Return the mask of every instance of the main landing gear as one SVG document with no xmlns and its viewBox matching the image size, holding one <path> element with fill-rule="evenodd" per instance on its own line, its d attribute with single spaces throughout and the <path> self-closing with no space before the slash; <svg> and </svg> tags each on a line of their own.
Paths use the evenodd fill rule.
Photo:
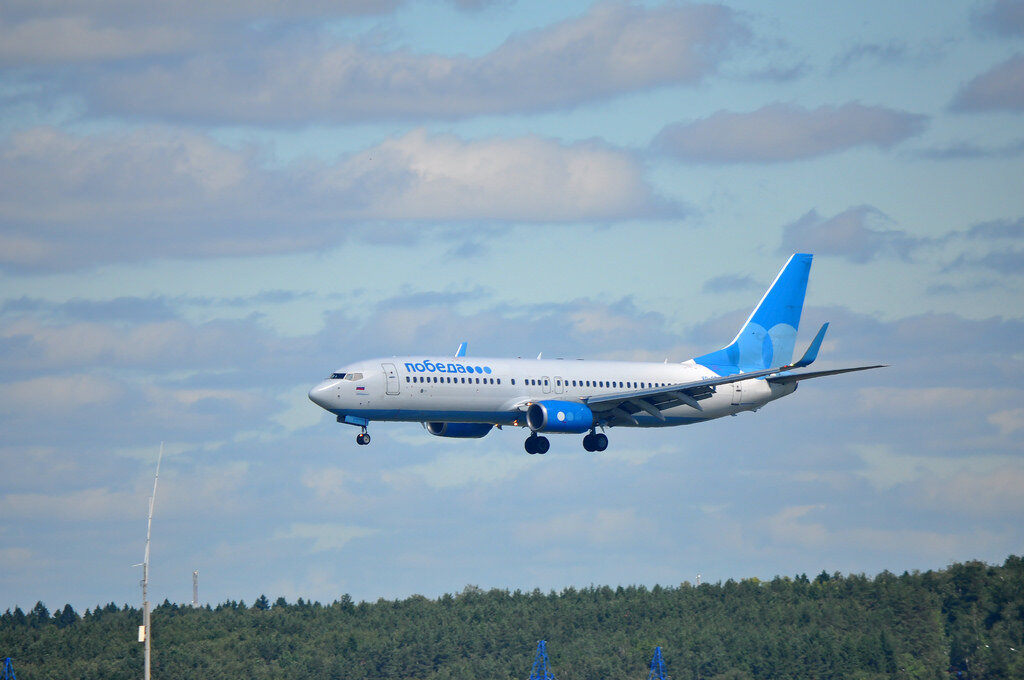
<svg viewBox="0 0 1024 680">
<path fill-rule="evenodd" d="M 586 451 L 591 452 L 602 452 L 606 450 L 609 444 L 608 437 L 603 433 L 597 433 L 593 431 L 583 438 L 583 445 Z M 544 454 L 548 452 L 550 445 L 549 440 L 543 436 L 538 436 L 535 431 L 525 440 L 524 447 L 528 454 Z"/>
<path fill-rule="evenodd" d="M 364 446 L 369 444 L 371 440 L 371 436 L 367 433 L 365 425 L 364 426 L 361 433 L 356 436 L 356 441 L 358 445 Z"/>
<path fill-rule="evenodd" d="M 591 452 L 602 452 L 607 449 L 608 443 L 608 437 L 603 433 L 596 433 L 592 431 L 583 438 L 583 446 L 586 451 Z"/>
<path fill-rule="evenodd" d="M 524 447 L 528 454 L 544 454 L 548 452 L 550 445 L 549 440 L 545 437 L 539 436 L 534 432 L 525 440 Z"/>
</svg>

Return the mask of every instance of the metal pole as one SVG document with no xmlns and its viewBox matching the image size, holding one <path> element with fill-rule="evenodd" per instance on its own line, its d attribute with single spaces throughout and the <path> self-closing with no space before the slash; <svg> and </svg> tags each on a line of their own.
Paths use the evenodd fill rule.
<svg viewBox="0 0 1024 680">
<path fill-rule="evenodd" d="M 143 596 L 143 624 L 141 635 L 144 645 L 144 680 L 150 680 L 151 662 L 151 640 L 150 611 L 148 599 L 148 576 L 150 556 L 150 543 L 152 519 L 160 467 L 164 446 L 162 441 L 161 443 L 154 483 L 153 493 L 150 499 L 147 526 L 147 531 L 143 568 L 142 592 Z"/>
</svg>

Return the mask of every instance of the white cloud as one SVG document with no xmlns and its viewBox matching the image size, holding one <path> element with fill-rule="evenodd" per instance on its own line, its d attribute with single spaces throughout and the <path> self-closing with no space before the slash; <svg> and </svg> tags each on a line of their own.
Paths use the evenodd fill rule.
<svg viewBox="0 0 1024 680">
<path fill-rule="evenodd" d="M 491 219 L 558 222 L 585 219 L 615 219 L 648 216 L 662 211 L 643 179 L 640 163 L 628 154 L 594 143 L 562 145 L 537 137 L 480 140 L 468 143 L 452 135 L 429 136 L 422 128 L 368 149 L 318 174 L 313 190 L 319 194 L 347 199 L 338 207 L 351 216 L 392 219 L 467 220 Z"/>
<path fill-rule="evenodd" d="M 786 104 L 772 104 L 750 113 L 736 113 L 721 111 L 705 119 L 687 123 L 675 123 L 665 127 L 654 140 L 653 145 L 682 160 L 709 163 L 757 163 L 794 161 L 823 155 L 861 146 L 888 148 L 921 132 L 927 120 L 924 116 L 886 108 L 865 106 L 858 103 L 848 103 L 839 107 L 823 106 L 813 110 Z"/>
<path fill-rule="evenodd" d="M 955 111 L 982 111 L 1003 110 L 1018 111 L 1024 109 L 1024 54 L 1019 54 L 993 67 L 989 71 L 977 76 L 962 87 L 956 95 L 951 106 Z"/>
<path fill-rule="evenodd" d="M 1006 455 L 984 455 L 978 454 L 962 457 L 929 456 L 900 452 L 887 445 L 857 445 L 852 447 L 860 457 L 865 466 L 856 473 L 869 481 L 876 491 L 899 490 L 899 495 L 914 506 L 945 515 L 952 514 L 973 517 L 987 517 L 1004 519 L 1024 512 L 1024 496 L 1019 492 L 1024 486 L 1024 466 L 1014 457 Z"/>
<path fill-rule="evenodd" d="M 33 518 L 54 518 L 66 521 L 87 521 L 119 519 L 143 514 L 145 497 L 137 492 L 117 491 L 106 488 L 88 488 L 72 491 L 53 493 L 8 493 L 0 497 L 0 514 L 6 517 Z"/>
<path fill-rule="evenodd" d="M 453 117 L 553 109 L 665 84 L 694 84 L 715 70 L 728 48 L 748 35 L 731 10 L 715 5 L 672 5 L 648 8 L 628 3 L 596 3 L 585 15 L 511 37 L 500 47 L 481 57 L 455 57 L 399 51 L 378 51 L 353 43 L 325 46 L 323 40 L 298 39 L 287 44 L 274 43 L 257 51 L 246 51 L 247 59 L 234 59 L 215 52 L 199 52 L 182 66 L 159 65 L 133 73 L 110 74 L 104 80 L 86 84 L 93 110 L 151 117 L 283 123 L 318 121 L 342 122 L 414 117 Z"/>
<path fill-rule="evenodd" d="M 927 563 L 939 563 L 964 552 L 976 554 L 988 552 L 992 544 L 1004 540 L 995 531 L 966 532 L 872 527 L 834 528 L 824 521 L 810 519 L 828 510 L 826 505 L 787 506 L 759 523 L 769 532 L 773 549 L 799 548 L 819 552 L 826 551 L 835 555 L 838 551 L 872 553 L 899 553 Z"/>
<path fill-rule="evenodd" d="M 284 409 L 272 416 L 272 420 L 290 431 L 298 430 L 317 425 L 322 421 L 322 412 L 311 404 L 308 398 L 310 385 L 303 384 L 295 387 L 281 395 L 279 399 L 285 405 Z"/>
<path fill-rule="evenodd" d="M 98 24 L 89 17 L 80 15 L 64 15 L 55 17 L 35 18 L 15 24 L 0 18 L 0 63 L 24 65 L 136 57 L 169 53 L 190 44 L 189 34 L 183 27 L 149 26 L 129 28 Z"/>
<path fill-rule="evenodd" d="M 340 550 L 350 542 L 356 539 L 371 536 L 380 532 L 376 529 L 335 523 L 292 523 L 288 529 L 279 531 L 274 534 L 273 538 L 277 540 L 286 540 L 299 539 L 305 541 L 313 541 L 309 552 L 331 552 Z"/>
<path fill-rule="evenodd" d="M 5 221 L 3 239 L 11 248 L 0 252 L 0 266 L 26 270 L 63 270 L 114 261 L 162 257 L 236 255 L 318 249 L 345 241 L 353 224 L 368 221 L 478 222 L 492 220 L 538 222 L 602 221 L 678 215 L 681 208 L 657 197 L 645 178 L 642 163 L 633 154 L 592 142 L 565 144 L 534 136 L 466 141 L 452 135 L 430 135 L 418 129 L 328 164 L 309 162 L 274 171 L 260 167 L 255 151 L 233 151 L 200 134 L 165 128 L 145 128 L 126 134 L 71 135 L 52 128 L 37 128 L 13 134 L 0 149 L 0 220 Z"/>
<path fill-rule="evenodd" d="M 907 487 L 905 491 L 912 504 L 936 513 L 970 517 L 989 518 L 998 521 L 1004 521 L 1012 517 L 1020 517 L 1024 511 L 1024 468 L 1019 461 L 1004 459 L 1001 465 L 993 468 L 985 465 L 985 461 L 967 461 L 953 474 L 947 476 L 931 475 Z"/>
<path fill-rule="evenodd" d="M 796 221 L 784 227 L 779 253 L 812 252 L 816 254 L 841 256 L 853 262 L 866 262 L 881 256 L 893 256 L 905 258 L 926 242 L 908 235 L 904 231 L 886 228 L 891 222 L 887 215 L 872 206 L 855 206 L 827 219 L 812 210 Z"/>
<path fill-rule="evenodd" d="M 5 16 L 0 19 L 0 63 L 24 66 L 135 59 L 179 54 L 230 46 L 241 50 L 245 43 L 236 27 L 258 22 L 283 22 L 313 18 L 337 19 L 342 17 L 390 13 L 402 0 L 296 0 L 286 3 L 270 0 L 204 2 L 200 0 L 158 0 L 141 5 L 130 0 L 82 0 L 71 4 L 46 0 L 12 0 L 4 5 Z"/>
<path fill-rule="evenodd" d="M 35 416 L 53 412 L 59 403 L 62 411 L 71 409 L 109 405 L 123 396 L 123 386 L 106 378 L 79 373 L 54 376 L 44 376 L 6 383 L 0 391 L 0 412 L 22 416 L 29 415 Z"/>
<path fill-rule="evenodd" d="M 31 549 L 14 546 L 0 548 L 0 565 L 3 569 L 11 571 L 29 568 L 38 568 L 41 563 L 41 558 L 35 555 Z"/>
<path fill-rule="evenodd" d="M 896 417 L 935 418 L 936 414 L 949 409 L 958 404 L 970 404 L 975 408 L 981 410 L 996 408 L 1020 397 L 1019 391 L 1011 388 L 976 388 L 960 386 L 935 386 L 933 387 L 878 387 L 860 392 L 858 400 L 861 412 L 865 414 L 883 413 Z"/>
<path fill-rule="evenodd" d="M 301 479 L 303 486 L 312 490 L 317 498 L 331 503 L 332 507 L 342 507 L 350 505 L 355 498 L 350 489 L 353 483 L 359 481 L 359 477 L 351 472 L 341 468 L 330 467 L 308 470 L 302 474 Z"/>
<path fill-rule="evenodd" d="M 535 544 L 540 536 L 544 544 L 573 545 L 581 543 L 590 546 L 605 546 L 634 543 L 645 539 L 653 530 L 653 526 L 637 517 L 636 508 L 624 508 L 618 509 L 599 508 L 591 510 L 584 510 L 549 516 L 527 525 L 516 526 L 515 533 L 518 540 L 524 543 Z"/>
<path fill-rule="evenodd" d="M 525 471 L 532 468 L 532 461 L 526 456 L 510 456 L 504 451 L 483 453 L 475 450 L 456 452 L 445 452 L 432 461 L 402 468 L 398 473 L 421 479 L 425 484 L 434 489 L 447 489 L 490 484 L 511 480 Z M 459 440 L 449 440 L 454 445 L 458 445 Z M 387 477 L 394 483 L 399 479 Z M 430 436 L 424 432 L 422 436 Z"/>
<path fill-rule="evenodd" d="M 975 8 L 972 14 L 972 20 L 980 31 L 1008 37 L 1024 35 L 1024 3 L 1020 0 L 988 0 L 990 1 Z"/>
<path fill-rule="evenodd" d="M 1018 408 L 999 411 L 988 416 L 987 421 L 998 427 L 1002 435 L 1007 435 L 1024 429 L 1024 408 Z"/>
</svg>

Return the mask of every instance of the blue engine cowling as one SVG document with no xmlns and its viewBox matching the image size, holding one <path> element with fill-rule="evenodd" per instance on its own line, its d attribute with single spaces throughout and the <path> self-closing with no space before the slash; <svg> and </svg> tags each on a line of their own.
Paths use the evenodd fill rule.
<svg viewBox="0 0 1024 680">
<path fill-rule="evenodd" d="M 594 414 L 586 405 L 575 402 L 552 400 L 534 402 L 528 407 L 526 419 L 530 429 L 535 432 L 580 433 L 590 430 L 594 424 Z"/>
<path fill-rule="evenodd" d="M 489 433 L 494 426 L 486 423 L 461 423 L 439 422 L 427 422 L 426 427 L 427 431 L 436 436 L 454 438 L 479 438 L 483 437 Z"/>
</svg>

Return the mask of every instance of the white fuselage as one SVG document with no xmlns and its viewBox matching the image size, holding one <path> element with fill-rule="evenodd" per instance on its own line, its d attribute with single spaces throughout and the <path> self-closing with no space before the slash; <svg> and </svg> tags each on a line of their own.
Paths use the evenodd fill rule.
<svg viewBox="0 0 1024 680">
<path fill-rule="evenodd" d="M 584 403 L 590 398 L 685 383 L 716 377 L 713 371 L 690 360 L 680 364 L 608 361 L 554 360 L 408 356 L 365 360 L 342 368 L 331 377 L 310 390 L 310 399 L 345 422 L 386 421 L 485 423 L 525 426 L 525 405 L 550 400 Z M 662 418 L 640 411 L 629 421 L 610 419 L 608 425 L 650 427 L 683 425 L 751 410 L 795 391 L 795 384 L 776 385 L 757 378 L 721 385 L 700 401 L 699 408 L 683 404 L 662 411 Z M 601 404 L 591 406 L 596 416 L 602 415 Z"/>
</svg>

